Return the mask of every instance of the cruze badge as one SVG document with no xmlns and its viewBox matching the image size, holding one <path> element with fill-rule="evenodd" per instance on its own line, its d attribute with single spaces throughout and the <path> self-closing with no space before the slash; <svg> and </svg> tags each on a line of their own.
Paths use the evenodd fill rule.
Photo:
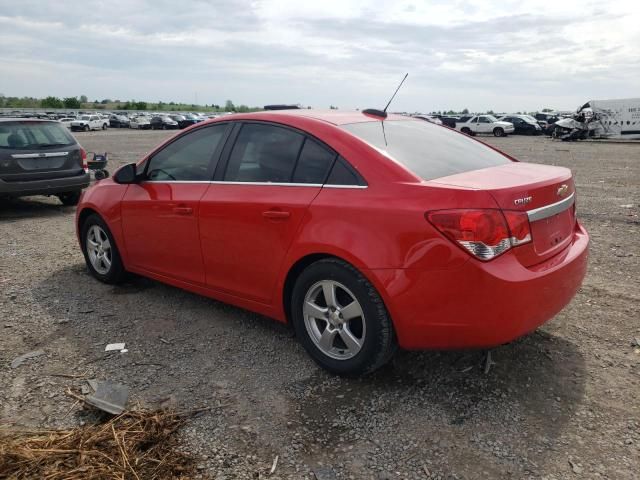
<svg viewBox="0 0 640 480">
<path fill-rule="evenodd" d="M 532 196 L 528 196 L 528 197 L 519 198 L 513 201 L 516 206 L 522 205 L 525 205 L 531 203 L 532 199 Z"/>
<path fill-rule="evenodd" d="M 560 186 L 557 191 L 557 195 L 561 197 L 565 196 L 568 193 L 569 189 L 568 185 L 564 184 Z"/>
</svg>

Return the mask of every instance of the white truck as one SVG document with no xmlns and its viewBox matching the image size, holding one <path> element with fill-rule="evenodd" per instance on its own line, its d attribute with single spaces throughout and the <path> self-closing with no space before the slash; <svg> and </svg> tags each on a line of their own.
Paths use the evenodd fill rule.
<svg viewBox="0 0 640 480">
<path fill-rule="evenodd" d="M 464 122 L 456 122 L 455 129 L 460 131 L 465 134 L 473 136 L 477 134 L 492 134 L 497 137 L 501 137 L 514 132 L 514 125 L 509 122 L 501 121 L 491 115 L 487 114 L 474 116 Z"/>
<path fill-rule="evenodd" d="M 640 98 L 630 98 L 628 99 L 598 100 L 591 100 L 578 109 L 577 116 L 583 116 L 589 124 L 590 136 L 597 138 L 613 138 L 635 140 L 640 139 Z"/>
<path fill-rule="evenodd" d="M 99 129 L 105 130 L 108 128 L 109 122 L 108 118 L 102 118 L 98 115 L 83 115 L 74 121 L 72 121 L 70 127 L 72 131 L 78 131 L 101 130 Z"/>
</svg>

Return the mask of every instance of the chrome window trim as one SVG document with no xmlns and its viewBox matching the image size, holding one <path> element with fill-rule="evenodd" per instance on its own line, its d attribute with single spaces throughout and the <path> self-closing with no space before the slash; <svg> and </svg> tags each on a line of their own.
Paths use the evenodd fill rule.
<svg viewBox="0 0 640 480">
<path fill-rule="evenodd" d="M 159 183 L 182 184 L 214 184 L 241 185 L 264 186 L 279 186 L 302 187 L 342 188 L 365 189 L 369 186 L 353 185 L 335 185 L 331 184 L 299 183 L 273 182 L 249 182 L 227 181 L 199 181 L 177 180 L 144 180 L 139 183 Z"/>
<path fill-rule="evenodd" d="M 40 153 L 18 154 L 12 154 L 11 157 L 17 159 L 37 158 L 41 158 L 61 156 L 66 156 L 70 153 L 67 151 L 62 152 L 44 152 Z"/>
<path fill-rule="evenodd" d="M 551 217 L 569 208 L 574 204 L 575 198 L 575 193 L 572 193 L 570 196 L 558 202 L 542 207 L 527 211 L 528 218 L 531 222 Z"/>
</svg>

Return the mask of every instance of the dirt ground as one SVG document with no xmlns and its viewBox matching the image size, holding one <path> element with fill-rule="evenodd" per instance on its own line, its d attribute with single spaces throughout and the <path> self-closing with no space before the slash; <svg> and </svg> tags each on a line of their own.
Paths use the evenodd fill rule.
<svg viewBox="0 0 640 480">
<path fill-rule="evenodd" d="M 0 426 L 12 424 L 45 427 L 77 425 L 88 418 L 63 391 L 93 377 L 125 384 L 131 389 L 130 405 L 176 405 L 183 409 L 208 406 L 212 409 L 189 422 L 181 433 L 185 448 L 199 456 L 201 475 L 219 479 L 263 478 L 278 455 L 276 472 L 268 478 L 369 479 L 458 478 L 589 478 L 640 479 L 640 207 L 640 145 L 555 142 L 543 137 L 510 137 L 485 140 L 522 160 L 571 167 L 576 177 L 579 216 L 592 237 L 589 273 L 581 290 L 570 305 L 545 327 L 515 343 L 492 350 L 495 363 L 486 375 L 483 369 L 484 351 L 400 352 L 389 366 L 364 379 L 350 380 L 331 376 L 315 366 L 286 328 L 254 314 L 139 277 L 118 288 L 101 284 L 88 275 L 74 233 L 74 208 L 61 206 L 56 198 L 32 197 L 0 204 Z M 134 161 L 170 133 L 113 130 L 76 134 L 87 150 L 110 153 L 111 166 Z M 9 365 L 16 356 L 39 349 L 45 353 L 13 368 Z M 126 342 L 128 353 L 104 353 L 105 343 Z"/>
</svg>

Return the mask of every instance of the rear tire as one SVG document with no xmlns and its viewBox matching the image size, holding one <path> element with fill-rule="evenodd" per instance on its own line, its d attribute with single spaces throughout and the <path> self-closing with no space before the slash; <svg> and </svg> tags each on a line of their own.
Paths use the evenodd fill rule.
<svg viewBox="0 0 640 480">
<path fill-rule="evenodd" d="M 495 129 L 494 127 L 493 133 L 495 137 L 504 137 L 505 135 L 504 129 L 503 129 L 500 127 L 496 127 Z"/>
<path fill-rule="evenodd" d="M 116 284 L 122 282 L 126 275 L 116 243 L 107 225 L 101 217 L 96 214 L 90 214 L 81 227 L 81 247 L 88 269 L 92 276 L 103 283 L 112 284 Z"/>
<path fill-rule="evenodd" d="M 291 300 L 291 319 L 298 338 L 313 360 L 323 368 L 338 375 L 355 376 L 366 374 L 374 371 L 388 362 L 397 349 L 394 329 L 389 315 L 379 294 L 368 280 L 350 264 L 334 258 L 328 258 L 313 263 L 302 272 L 295 283 Z"/>
<path fill-rule="evenodd" d="M 66 206 L 74 206 L 78 204 L 81 193 L 81 191 L 75 191 L 69 192 L 61 193 L 57 195 L 62 204 Z"/>
<path fill-rule="evenodd" d="M 102 125 L 102 130 L 106 130 L 107 129 L 107 125 L 106 123 Z"/>
</svg>

